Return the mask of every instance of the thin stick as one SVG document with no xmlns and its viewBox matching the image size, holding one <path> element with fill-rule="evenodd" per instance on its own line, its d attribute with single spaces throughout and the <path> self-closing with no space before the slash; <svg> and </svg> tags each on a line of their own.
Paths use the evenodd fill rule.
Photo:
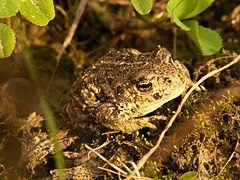
<svg viewBox="0 0 240 180">
<path fill-rule="evenodd" d="M 87 145 L 85 145 L 85 147 L 94 153 L 104 161 L 106 162 L 112 167 L 116 170 L 123 174 L 124 175 L 128 174 L 127 173 L 115 165 L 110 162 L 104 157 L 96 151 Z"/>
<path fill-rule="evenodd" d="M 180 104 L 179 105 L 177 110 L 168 123 L 165 127 L 165 128 L 159 136 L 159 138 L 156 144 L 140 159 L 137 165 L 138 169 L 138 170 L 142 168 L 151 155 L 156 151 L 162 141 L 164 137 L 166 132 L 169 130 L 176 118 L 179 114 L 185 102 L 193 91 L 197 88 L 199 87 L 199 85 L 207 79 L 224 70 L 228 68 L 236 63 L 240 60 L 240 56 L 239 54 L 236 58 L 229 63 L 222 67 L 218 69 L 212 71 L 204 76 L 195 84 L 190 89 L 183 98 Z M 124 180 L 130 180 L 135 174 L 137 172 L 136 169 L 132 171 L 132 173 Z"/>
<path fill-rule="evenodd" d="M 131 162 L 131 163 L 133 167 L 135 171 L 136 169 L 136 175 L 139 179 L 141 177 L 140 174 L 139 170 L 136 164 L 137 163 Z"/>
<path fill-rule="evenodd" d="M 103 167 L 97 167 L 100 169 L 114 174 L 119 175 L 119 172 L 114 171 Z M 126 175 L 121 174 L 121 176 L 126 177 Z"/>
<path fill-rule="evenodd" d="M 237 148 L 239 144 L 239 142 L 238 140 L 235 146 L 234 150 L 228 160 L 225 164 L 221 169 L 217 176 L 216 177 L 220 176 L 220 175 L 226 167 L 227 165 L 231 160 L 234 156 L 236 152 Z"/>
<path fill-rule="evenodd" d="M 176 53 L 177 41 L 177 27 L 173 27 L 173 31 L 172 29 L 173 33 L 173 57 L 176 57 Z"/>
<path fill-rule="evenodd" d="M 110 143 L 108 142 L 104 142 L 103 144 L 98 147 L 94 149 L 96 151 L 104 147 Z M 89 160 L 90 159 L 90 155 L 92 151 L 89 151 L 88 156 Z"/>
<path fill-rule="evenodd" d="M 119 157 L 117 157 L 117 160 L 120 164 L 121 162 L 121 164 L 130 174 L 131 170 L 126 164 L 125 164 L 121 161 Z"/>
<path fill-rule="evenodd" d="M 87 0 L 81 0 L 78 7 L 75 18 L 68 33 L 67 37 L 66 37 L 64 42 L 56 58 L 56 66 L 52 74 L 47 87 L 45 93 L 49 90 L 49 88 L 51 85 L 53 78 L 55 77 L 56 71 L 58 67 L 62 56 L 66 48 L 67 48 L 71 41 L 75 33 L 80 21 L 86 6 L 87 2 Z"/>
</svg>

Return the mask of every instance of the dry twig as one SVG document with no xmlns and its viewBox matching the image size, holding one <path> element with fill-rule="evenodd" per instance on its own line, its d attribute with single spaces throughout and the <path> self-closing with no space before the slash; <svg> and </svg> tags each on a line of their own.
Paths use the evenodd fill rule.
<svg viewBox="0 0 240 180">
<path fill-rule="evenodd" d="M 66 37 L 64 42 L 56 58 L 56 66 L 53 72 L 49 81 L 48 86 L 45 93 L 49 90 L 49 88 L 51 85 L 53 79 L 56 73 L 56 71 L 58 67 L 62 56 L 66 48 L 67 48 L 71 41 L 75 33 L 80 21 L 86 6 L 87 2 L 87 0 L 81 0 L 78 7 L 75 18 L 72 24 L 70 29 L 69 30 L 67 37 Z"/>
<path fill-rule="evenodd" d="M 101 145 L 98 147 L 94 149 L 96 151 L 104 147 L 110 143 L 107 141 L 105 142 Z M 89 151 L 88 156 L 89 159 L 90 157 L 90 155 L 92 151 Z"/>
<path fill-rule="evenodd" d="M 126 176 L 127 174 L 127 173 L 115 165 L 110 162 L 104 157 L 96 151 L 89 146 L 87 145 L 85 145 L 86 148 L 94 153 L 104 161 L 107 162 L 110 166 L 116 170 L 121 173 L 121 174 Z"/>
<path fill-rule="evenodd" d="M 110 162 L 104 157 L 96 151 L 87 145 L 84 146 L 89 150 L 94 153 L 104 161 L 110 165 L 110 166 L 116 170 L 117 171 L 113 171 L 113 170 L 102 167 L 98 167 L 98 168 L 114 174 L 116 174 L 120 177 L 118 178 L 121 179 L 121 177 L 127 177 L 127 175 L 128 173 L 123 170 Z M 133 176 L 134 179 L 143 180 L 149 180 L 152 178 L 142 177 L 140 176 L 140 172 L 139 172 L 135 163 L 133 162 L 131 162 L 132 166 L 137 170 L 137 177 L 135 176 Z M 131 171 L 124 163 L 124 167 L 129 171 L 127 172 L 131 172 Z M 123 164 L 119 159 L 117 160 L 119 161 Z"/>
<path fill-rule="evenodd" d="M 225 164 L 221 169 L 217 176 L 215 177 L 219 177 L 220 175 L 226 167 L 227 165 L 231 160 L 234 156 L 238 147 L 239 143 L 239 142 L 238 140 L 235 146 L 234 150 L 229 158 Z"/>
</svg>

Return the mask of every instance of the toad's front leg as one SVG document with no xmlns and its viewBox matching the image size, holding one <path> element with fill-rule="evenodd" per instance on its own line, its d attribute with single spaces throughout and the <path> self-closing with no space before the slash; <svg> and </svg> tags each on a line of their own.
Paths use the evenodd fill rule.
<svg viewBox="0 0 240 180">
<path fill-rule="evenodd" d="M 96 121 L 108 128 L 130 134 L 142 128 L 147 127 L 154 129 L 157 127 L 148 121 L 152 121 L 151 117 L 141 117 L 137 118 L 133 117 L 132 112 L 129 110 L 120 110 L 114 106 L 110 103 L 104 103 L 97 108 L 96 115 Z"/>
</svg>

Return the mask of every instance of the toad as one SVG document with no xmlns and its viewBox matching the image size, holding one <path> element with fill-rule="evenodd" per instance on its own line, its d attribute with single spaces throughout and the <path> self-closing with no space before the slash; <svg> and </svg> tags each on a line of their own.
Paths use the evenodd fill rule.
<svg viewBox="0 0 240 180">
<path fill-rule="evenodd" d="M 74 83 L 70 90 L 70 94 L 73 99 L 66 109 L 71 122 L 80 126 L 85 122 L 90 123 L 90 122 L 99 124 L 111 129 L 130 134 L 142 128 L 147 127 L 157 129 L 153 122 L 163 117 L 158 115 L 149 116 L 148 114 L 160 107 L 165 103 L 181 95 L 192 83 L 187 69 L 183 64 L 178 61 L 173 59 L 169 51 L 162 47 L 159 47 L 158 51 L 142 53 L 135 49 L 124 49 L 117 51 L 110 52 L 106 55 L 102 57 L 83 72 Z"/>
</svg>

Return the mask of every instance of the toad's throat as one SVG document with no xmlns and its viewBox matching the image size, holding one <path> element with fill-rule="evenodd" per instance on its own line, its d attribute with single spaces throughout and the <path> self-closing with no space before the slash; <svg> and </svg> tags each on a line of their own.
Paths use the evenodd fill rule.
<svg viewBox="0 0 240 180">
<path fill-rule="evenodd" d="M 163 99 L 160 100 L 162 101 L 149 103 L 148 104 L 142 103 L 144 104 L 139 105 L 139 110 L 140 108 L 141 112 L 138 112 L 140 113 L 136 115 L 135 118 L 138 118 L 146 115 L 154 111 L 159 108 L 164 104 L 169 101 L 181 95 L 184 90 L 184 88 L 180 89 L 178 89 L 178 92 L 173 96 Z"/>
</svg>

